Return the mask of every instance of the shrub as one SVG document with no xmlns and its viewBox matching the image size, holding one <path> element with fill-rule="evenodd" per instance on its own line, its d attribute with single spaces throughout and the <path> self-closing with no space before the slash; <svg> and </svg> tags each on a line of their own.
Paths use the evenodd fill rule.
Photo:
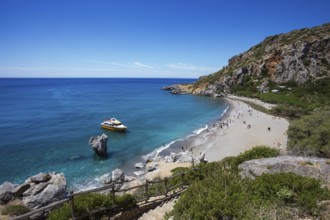
<svg viewBox="0 0 330 220">
<path fill-rule="evenodd" d="M 246 161 L 263 158 L 275 157 L 279 155 L 279 151 L 276 149 L 265 146 L 257 146 L 249 150 L 244 152 L 240 154 L 235 158 L 232 160 L 232 164 L 231 164 L 234 169 L 238 167 L 238 165 Z"/>
<path fill-rule="evenodd" d="M 75 197 L 74 202 L 74 212 L 75 216 L 82 216 L 87 214 L 91 211 L 96 210 L 103 207 L 110 207 L 116 204 L 120 208 L 128 208 L 136 206 L 136 200 L 134 196 L 127 194 L 115 198 L 115 204 L 113 204 L 113 199 L 111 195 L 103 195 L 95 193 L 91 193 L 89 194 L 85 194 Z M 57 210 L 52 211 L 47 219 L 54 220 L 65 220 L 71 218 L 71 211 L 68 203 L 67 203 Z M 94 218 L 98 219 L 102 217 L 105 213 L 100 213 L 93 215 Z M 90 219 L 87 216 L 86 219 Z"/>
<path fill-rule="evenodd" d="M 322 189 L 319 181 L 311 178 L 305 177 L 290 173 L 265 174 L 253 180 L 247 179 L 242 180 L 232 172 L 220 171 L 215 176 L 211 176 L 195 183 L 183 194 L 175 205 L 173 211 L 165 217 L 174 216 L 174 219 L 267 219 L 292 219 L 296 217 L 308 215 L 318 217 L 321 209 L 317 204 L 322 200 L 326 200 L 330 198 L 330 192 L 326 189 Z M 291 210 L 296 210 L 295 214 Z"/>
<path fill-rule="evenodd" d="M 21 205 L 9 205 L 7 206 L 2 210 L 2 214 L 6 215 L 15 216 L 21 215 L 30 211 L 30 209 L 25 206 Z"/>
<path fill-rule="evenodd" d="M 293 121 L 290 125 L 288 131 L 288 150 L 292 153 L 290 154 L 317 156 L 330 158 L 330 110 L 326 110 L 318 111 L 316 110 L 310 115 L 305 116 L 298 120 Z"/>
</svg>

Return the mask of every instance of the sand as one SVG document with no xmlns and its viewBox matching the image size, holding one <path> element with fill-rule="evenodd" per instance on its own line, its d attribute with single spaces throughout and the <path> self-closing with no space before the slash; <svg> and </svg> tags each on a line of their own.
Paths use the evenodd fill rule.
<svg viewBox="0 0 330 220">
<path fill-rule="evenodd" d="M 244 97 L 230 96 L 225 99 L 230 103 L 230 108 L 225 116 L 217 122 L 210 126 L 207 131 L 203 132 L 193 139 L 189 145 L 184 147 L 194 155 L 195 159 L 203 153 L 205 154 L 205 159 L 210 162 L 219 161 L 226 157 L 239 155 L 239 154 L 256 146 L 263 145 L 279 149 L 282 154 L 285 154 L 287 145 L 287 136 L 286 132 L 290 123 L 286 119 L 272 116 L 256 110 L 240 100 L 252 102 L 269 109 L 276 105 L 265 103 L 259 100 L 246 98 Z M 152 179 L 156 177 L 160 177 L 162 178 L 171 174 L 170 171 L 176 167 L 186 167 L 192 164 L 188 163 L 166 163 L 162 161 L 159 162 L 155 162 L 159 166 L 157 170 L 147 174 L 147 179 Z"/>
<path fill-rule="evenodd" d="M 208 161 L 217 161 L 229 156 L 236 156 L 241 153 L 254 147 L 254 146 L 263 145 L 279 149 L 281 153 L 285 153 L 287 145 L 287 136 L 286 132 L 290 123 L 286 119 L 270 115 L 254 110 L 248 105 L 240 101 L 228 99 L 232 103 L 232 108 L 227 119 L 228 126 L 225 128 L 216 130 L 203 147 Z M 251 128 L 248 128 L 249 124 Z"/>
</svg>

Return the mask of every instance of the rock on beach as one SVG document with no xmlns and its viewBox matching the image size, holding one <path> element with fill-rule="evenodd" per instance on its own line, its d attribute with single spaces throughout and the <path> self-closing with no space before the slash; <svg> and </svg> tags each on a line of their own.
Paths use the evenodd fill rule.
<svg viewBox="0 0 330 220">
<path fill-rule="evenodd" d="M 3 183 L 0 187 L 0 204 L 7 204 L 10 200 L 20 198 L 25 206 L 32 208 L 38 208 L 49 204 L 55 201 L 61 200 L 65 197 L 67 184 L 66 179 L 63 173 L 57 173 L 54 172 L 50 173 L 40 173 L 36 175 L 30 177 L 23 183 L 16 185 L 12 183 L 8 182 Z"/>
</svg>

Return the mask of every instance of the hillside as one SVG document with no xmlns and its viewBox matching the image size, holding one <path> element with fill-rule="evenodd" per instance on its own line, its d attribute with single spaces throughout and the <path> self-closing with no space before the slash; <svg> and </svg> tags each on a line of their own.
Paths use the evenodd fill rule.
<svg viewBox="0 0 330 220">
<path fill-rule="evenodd" d="M 192 93 L 198 95 L 210 95 L 215 93 L 230 92 L 235 92 L 240 90 L 239 86 L 243 86 L 250 91 L 255 93 L 260 92 L 267 93 L 274 89 L 274 85 L 279 85 L 284 84 L 291 85 L 304 85 L 330 76 L 330 23 L 309 29 L 306 28 L 289 32 L 285 34 L 280 34 L 268 37 L 264 41 L 245 52 L 230 58 L 227 66 L 217 72 L 207 76 L 201 77 L 196 83 Z"/>
</svg>

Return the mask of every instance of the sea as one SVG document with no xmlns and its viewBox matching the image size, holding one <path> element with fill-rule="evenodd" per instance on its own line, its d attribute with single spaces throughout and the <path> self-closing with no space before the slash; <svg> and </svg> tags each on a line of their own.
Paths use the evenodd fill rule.
<svg viewBox="0 0 330 220">
<path fill-rule="evenodd" d="M 68 189 L 82 190 L 94 187 L 99 184 L 97 180 L 100 176 L 117 168 L 121 168 L 128 173 L 133 173 L 135 163 L 144 161 L 144 156 L 156 150 L 162 150 L 168 147 L 177 140 L 181 140 L 197 134 L 206 129 L 209 124 L 219 119 L 228 106 L 224 100 L 214 98 L 189 95 L 174 95 L 160 88 L 179 83 L 192 83 L 197 79 L 132 78 L 0 78 L 0 184 L 7 181 L 15 183 L 22 183 L 30 176 L 43 172 L 63 172 L 67 178 Z M 104 134 L 108 135 L 108 158 L 98 158 L 89 145 L 89 139 L 93 136 Z M 126 132 L 122 133 L 105 130 L 100 127 L 101 121 L 111 117 L 115 117 L 128 127 Z"/>
</svg>

